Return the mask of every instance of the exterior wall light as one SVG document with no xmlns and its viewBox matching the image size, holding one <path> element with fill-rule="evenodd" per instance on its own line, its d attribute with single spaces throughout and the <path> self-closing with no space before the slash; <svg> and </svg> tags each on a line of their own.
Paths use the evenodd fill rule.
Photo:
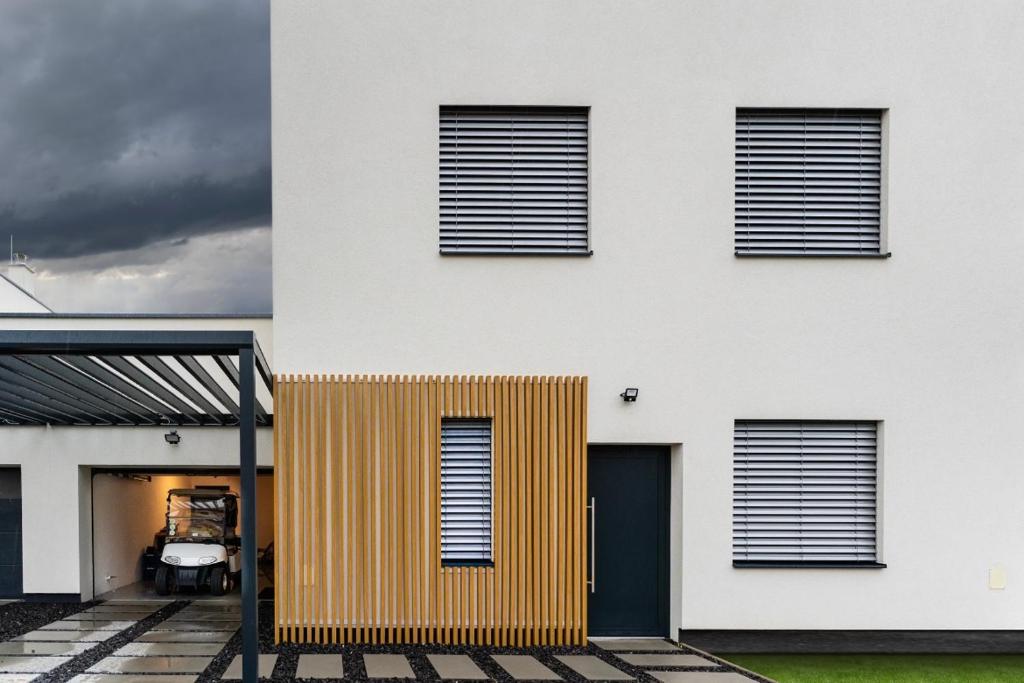
<svg viewBox="0 0 1024 683">
<path fill-rule="evenodd" d="M 164 435 L 165 441 L 172 446 L 180 444 L 181 437 L 176 430 L 172 430 Z"/>
<path fill-rule="evenodd" d="M 638 388 L 626 388 L 620 395 L 624 402 L 634 402 L 637 400 L 638 392 Z"/>
</svg>

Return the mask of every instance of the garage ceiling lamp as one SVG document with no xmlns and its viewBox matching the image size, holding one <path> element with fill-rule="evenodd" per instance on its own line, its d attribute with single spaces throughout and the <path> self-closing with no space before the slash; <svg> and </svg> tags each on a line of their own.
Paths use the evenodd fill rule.
<svg viewBox="0 0 1024 683">
<path fill-rule="evenodd" d="M 172 430 L 164 435 L 164 438 L 167 443 L 173 446 L 180 443 L 181 438 L 176 430 Z"/>
<path fill-rule="evenodd" d="M 624 402 L 634 402 L 637 400 L 638 392 L 638 388 L 626 388 L 620 395 Z"/>
</svg>

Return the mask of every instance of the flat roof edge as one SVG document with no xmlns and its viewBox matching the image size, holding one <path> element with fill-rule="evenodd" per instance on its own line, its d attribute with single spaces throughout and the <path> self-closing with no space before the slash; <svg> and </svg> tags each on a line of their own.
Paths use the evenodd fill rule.
<svg viewBox="0 0 1024 683">
<path fill-rule="evenodd" d="M 237 313 L 111 313 L 30 313 L 0 312 L 0 319 L 8 318 L 27 319 L 273 319 L 273 313 L 255 313 L 251 314 Z"/>
</svg>

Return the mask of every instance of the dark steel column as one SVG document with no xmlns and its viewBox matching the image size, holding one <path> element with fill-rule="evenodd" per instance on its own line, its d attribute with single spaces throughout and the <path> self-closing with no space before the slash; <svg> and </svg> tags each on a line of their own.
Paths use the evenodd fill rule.
<svg viewBox="0 0 1024 683">
<path fill-rule="evenodd" d="M 258 629 L 256 519 L 256 435 L 255 412 L 255 372 L 254 353 L 251 348 L 241 348 L 239 354 L 240 460 L 241 500 L 243 525 L 241 549 L 242 555 L 242 627 L 243 683 L 258 683 Z"/>
</svg>

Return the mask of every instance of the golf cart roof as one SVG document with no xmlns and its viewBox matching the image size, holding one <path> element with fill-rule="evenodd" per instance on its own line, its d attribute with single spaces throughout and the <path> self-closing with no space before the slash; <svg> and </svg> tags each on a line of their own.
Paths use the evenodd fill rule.
<svg viewBox="0 0 1024 683">
<path fill-rule="evenodd" d="M 236 493 L 218 489 L 172 489 L 168 491 L 168 499 L 172 496 L 209 497 L 207 498 L 221 498 L 227 496 L 238 497 Z"/>
</svg>

